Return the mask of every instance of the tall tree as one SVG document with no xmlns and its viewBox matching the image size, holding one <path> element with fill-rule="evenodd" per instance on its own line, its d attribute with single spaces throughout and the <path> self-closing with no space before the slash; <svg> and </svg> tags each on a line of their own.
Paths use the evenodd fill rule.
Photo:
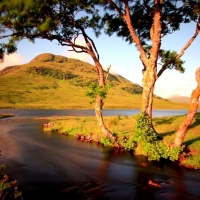
<svg viewBox="0 0 200 200">
<path fill-rule="evenodd" d="M 116 143 L 116 139 L 105 125 L 102 115 L 103 99 L 106 94 L 106 84 L 107 78 L 106 78 L 102 67 L 97 49 L 93 40 L 87 35 L 86 30 L 94 25 L 92 20 L 90 20 L 89 15 L 92 14 L 95 16 L 96 11 L 93 6 L 92 1 L 80 0 L 17 0 L 0 0 L 0 32 L 1 34 L 0 39 L 9 38 L 9 43 L 0 43 L 0 50 L 1 58 L 3 53 L 11 53 L 17 51 L 17 43 L 23 39 L 26 38 L 33 42 L 37 38 L 50 40 L 48 41 L 56 40 L 63 46 L 67 46 L 72 48 L 72 50 L 78 53 L 86 53 L 90 55 L 94 61 L 97 77 L 97 87 L 95 95 L 95 111 L 99 127 L 105 136 L 110 138 L 113 143 Z M 82 36 L 85 42 L 85 45 L 81 45 L 77 43 L 77 37 Z"/>
<path fill-rule="evenodd" d="M 98 21 L 98 26 L 94 27 L 98 36 L 102 27 L 104 27 L 107 34 L 111 36 L 114 32 L 120 37 L 125 38 L 125 40 L 131 43 L 135 43 L 140 55 L 140 59 L 144 67 L 142 70 L 143 76 L 142 83 L 143 87 L 141 111 L 147 114 L 150 119 L 152 118 L 152 109 L 154 88 L 157 80 L 166 69 L 175 69 L 184 72 L 183 64 L 184 62 L 180 59 L 181 57 L 197 36 L 199 32 L 199 26 L 197 20 L 198 19 L 199 5 L 195 0 L 129 0 L 96 0 L 97 5 L 103 6 L 105 12 L 103 18 Z M 181 50 L 180 53 L 173 51 L 166 51 L 161 49 L 162 38 L 168 34 L 180 29 L 180 24 L 192 22 L 190 21 L 196 21 L 197 25 L 193 35 Z M 160 69 L 158 67 L 158 62 L 161 61 L 162 65 Z"/>
<path fill-rule="evenodd" d="M 179 128 L 175 135 L 174 146 L 181 146 L 183 142 L 185 136 L 191 124 L 198 109 L 200 93 L 200 67 L 196 69 L 195 75 L 197 83 L 197 85 L 196 89 L 193 90 L 191 95 L 190 104 L 189 108 L 188 113 L 184 121 Z"/>
</svg>

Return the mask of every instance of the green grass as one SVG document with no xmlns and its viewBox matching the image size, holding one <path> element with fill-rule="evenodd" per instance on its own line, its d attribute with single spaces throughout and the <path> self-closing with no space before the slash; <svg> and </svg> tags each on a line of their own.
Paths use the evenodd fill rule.
<svg viewBox="0 0 200 200">
<path fill-rule="evenodd" d="M 86 93 L 89 89 L 89 83 L 97 79 L 95 70 L 93 65 L 74 59 L 67 58 L 62 56 L 55 56 L 51 54 L 43 54 L 38 56 L 31 62 L 23 65 L 10 67 L 3 69 L 0 73 L 0 83 L 1 87 L 0 94 L 0 108 L 24 108 L 65 109 L 93 109 L 93 105 L 90 104 L 90 98 L 86 96 Z M 111 86 L 104 104 L 104 109 L 141 109 L 141 97 L 142 87 L 131 82 L 119 75 L 114 75 L 110 74 L 108 79 Z M 187 109 L 189 104 L 180 103 L 176 103 L 154 96 L 154 109 Z"/>
<path fill-rule="evenodd" d="M 101 133 L 97 125 L 96 117 L 62 117 L 58 119 L 50 119 L 54 125 L 51 127 L 45 127 L 44 130 L 48 132 L 49 131 L 57 132 L 65 135 L 66 134 L 76 136 L 80 134 L 92 138 L 96 142 L 104 143 L 105 146 L 109 144 L 105 137 Z M 106 125 L 110 131 L 114 134 L 118 136 L 121 145 L 126 149 L 132 149 L 136 155 L 146 155 L 143 150 L 141 145 L 136 145 L 135 138 L 135 127 L 136 123 L 137 115 L 135 115 L 130 117 L 126 116 L 106 117 L 104 119 Z M 198 169 L 200 168 L 200 113 L 197 113 L 187 133 L 183 144 L 187 147 L 188 152 L 183 152 L 184 159 L 181 159 L 181 165 Z M 158 134 L 163 137 L 163 142 L 169 147 L 173 141 L 175 137 L 175 133 L 185 118 L 185 115 L 182 116 L 178 116 L 157 118 L 153 118 L 153 123 Z"/>
</svg>

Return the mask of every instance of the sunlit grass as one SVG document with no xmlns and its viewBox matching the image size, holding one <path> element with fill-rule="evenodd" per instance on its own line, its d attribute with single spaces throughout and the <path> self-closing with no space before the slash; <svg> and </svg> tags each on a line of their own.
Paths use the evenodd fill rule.
<svg viewBox="0 0 200 200">
<path fill-rule="evenodd" d="M 90 98 L 86 96 L 86 92 L 89 88 L 89 83 L 97 79 L 95 71 L 93 66 L 87 63 L 77 60 L 68 58 L 66 63 L 46 62 L 31 62 L 27 64 L 16 67 L 11 70 L 6 74 L 0 76 L 0 83 L 1 87 L 0 94 L 0 107 L 3 108 L 9 107 L 10 108 L 32 108 L 55 109 L 93 109 L 93 105 L 90 104 Z M 104 109 L 141 109 L 141 86 L 132 83 L 119 75 L 110 75 L 108 80 L 111 86 L 108 92 L 107 98 L 104 101 Z M 188 104 L 171 102 L 155 96 L 154 101 L 154 109 L 188 109 Z M 72 76 L 72 78 L 63 79 L 59 78 L 62 73 Z M 134 87 L 138 94 L 131 92 Z M 58 56 L 57 60 L 64 59 Z M 42 55 L 43 58 L 49 55 Z M 36 69 L 38 70 L 36 74 Z"/>
<path fill-rule="evenodd" d="M 48 128 L 44 128 L 45 131 L 57 131 L 61 133 L 65 133 L 76 136 L 79 134 L 86 136 L 92 136 L 93 141 L 103 141 L 102 138 L 106 138 L 101 134 L 101 132 L 98 127 L 97 122 L 95 117 L 62 117 L 62 119 L 51 119 L 54 124 L 53 126 Z M 188 149 L 190 149 L 191 154 L 188 154 L 182 163 L 187 166 L 193 166 L 196 168 L 200 168 L 200 131 L 199 133 L 200 127 L 200 113 L 197 113 L 186 135 L 183 145 L 186 145 Z M 105 123 L 109 130 L 115 135 L 119 138 L 119 140 L 123 142 L 124 138 L 133 141 L 135 136 L 135 128 L 137 115 L 131 116 L 118 116 L 112 117 L 104 117 Z M 153 123 L 158 134 L 163 137 L 163 142 L 169 146 L 173 142 L 175 137 L 175 133 L 178 129 L 181 124 L 184 120 L 186 115 L 181 116 L 177 116 L 157 118 L 153 118 Z M 145 155 L 142 145 L 138 145 L 135 149 L 135 154 Z M 123 144 L 126 145 L 126 143 Z"/>
</svg>

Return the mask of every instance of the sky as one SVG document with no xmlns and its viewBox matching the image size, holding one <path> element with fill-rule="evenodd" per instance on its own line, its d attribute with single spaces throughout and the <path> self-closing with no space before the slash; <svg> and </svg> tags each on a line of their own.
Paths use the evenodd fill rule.
<svg viewBox="0 0 200 200">
<path fill-rule="evenodd" d="M 142 71 L 143 67 L 139 58 L 139 52 L 133 43 L 131 45 L 121 38 L 117 37 L 114 35 L 109 37 L 103 33 L 97 38 L 92 31 L 87 33 L 93 40 L 96 46 L 100 56 L 100 62 L 105 69 L 111 65 L 111 72 L 121 75 L 129 80 L 142 86 Z M 166 98 L 177 95 L 190 97 L 192 91 L 196 88 L 197 84 L 195 78 L 195 71 L 200 65 L 200 33 L 190 47 L 186 51 L 182 58 L 185 62 L 184 67 L 186 69 L 184 74 L 176 71 L 167 69 L 157 81 L 155 87 L 155 94 L 161 97 Z M 78 53 L 67 51 L 71 48 L 58 45 L 58 41 L 51 41 L 37 39 L 34 44 L 25 39 L 19 43 L 17 53 L 5 56 L 3 63 L 0 63 L 0 70 L 8 66 L 28 63 L 38 55 L 44 53 L 51 53 L 57 55 L 61 55 L 72 58 L 75 58 L 94 64 L 90 56 L 84 53 Z M 182 25 L 180 31 L 177 31 L 172 34 L 167 36 L 162 39 L 162 49 L 170 50 L 174 50 L 179 53 L 183 47 L 193 35 L 195 31 L 196 25 L 195 23 Z M 84 43 L 80 38 L 79 43 Z"/>
</svg>

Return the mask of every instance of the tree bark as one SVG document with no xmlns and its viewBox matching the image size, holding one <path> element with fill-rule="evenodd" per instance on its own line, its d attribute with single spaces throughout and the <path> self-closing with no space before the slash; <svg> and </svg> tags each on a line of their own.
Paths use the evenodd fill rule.
<svg viewBox="0 0 200 200">
<path fill-rule="evenodd" d="M 116 145 L 116 139 L 113 135 L 108 129 L 105 125 L 102 114 L 103 101 L 100 96 L 97 95 L 96 97 L 95 104 L 95 112 L 97 120 L 97 122 L 100 128 L 102 133 L 108 138 Z"/>
<path fill-rule="evenodd" d="M 184 138 L 191 124 L 198 109 L 198 102 L 200 95 L 200 67 L 196 70 L 195 75 L 196 73 L 196 80 L 198 85 L 197 85 L 196 89 L 194 89 L 191 95 L 190 105 L 187 116 L 186 117 L 184 121 L 179 128 L 175 135 L 175 138 L 173 146 L 181 146 L 184 140 Z"/>
<path fill-rule="evenodd" d="M 104 103 L 102 98 L 98 95 L 97 95 L 95 99 L 95 112 L 97 120 L 97 122 L 102 133 L 111 140 L 112 143 L 117 147 L 119 147 L 118 143 L 117 145 L 117 140 L 115 136 L 109 131 L 105 124 L 103 119 L 102 112 L 103 105 Z M 104 72 L 102 67 L 99 61 L 94 56 L 93 59 L 95 64 L 99 87 L 104 88 L 106 83 L 105 77 L 104 76 Z"/>
<path fill-rule="evenodd" d="M 151 117 L 152 119 L 152 111 L 153 99 L 154 87 L 156 80 L 156 73 L 154 73 L 154 70 L 147 68 L 147 69 L 144 73 L 143 79 L 142 82 L 143 87 L 142 100 L 142 106 L 141 111 L 147 113 L 150 119 Z"/>
</svg>

